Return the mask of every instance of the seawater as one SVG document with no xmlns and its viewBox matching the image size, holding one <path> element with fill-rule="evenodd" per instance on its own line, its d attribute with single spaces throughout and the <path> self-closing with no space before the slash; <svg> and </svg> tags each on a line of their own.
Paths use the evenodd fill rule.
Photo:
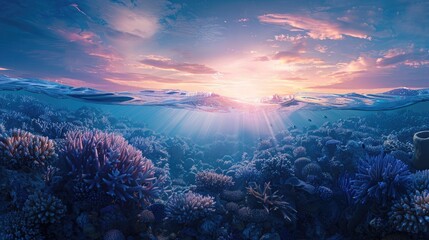
<svg viewBox="0 0 429 240">
<path fill-rule="evenodd" d="M 253 100 L 227 98 L 213 93 L 193 93 L 176 90 L 125 92 L 107 92 L 86 88 L 76 88 L 36 79 L 23 79 L 0 76 L 0 117 L 1 239 L 363 239 L 425 239 L 429 237 L 429 172 L 415 163 L 429 159 L 415 159 L 414 133 L 429 130 L 429 93 L 428 89 L 414 90 L 402 88 L 378 94 L 332 94 L 304 93 Z"/>
</svg>

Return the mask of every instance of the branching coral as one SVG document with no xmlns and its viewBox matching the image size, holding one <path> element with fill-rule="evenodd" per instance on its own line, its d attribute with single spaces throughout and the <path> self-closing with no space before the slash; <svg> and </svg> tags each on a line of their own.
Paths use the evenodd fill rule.
<svg viewBox="0 0 429 240">
<path fill-rule="evenodd" d="M 14 168 L 22 168 L 39 169 L 49 164 L 49 161 L 56 156 L 54 142 L 46 137 L 38 136 L 19 129 L 14 129 L 0 137 L 0 156 L 2 164 Z"/>
<path fill-rule="evenodd" d="M 186 192 L 188 193 L 173 194 L 167 202 L 166 207 L 166 213 L 169 220 L 176 221 L 180 223 L 190 223 L 196 220 L 200 219 L 209 215 L 215 211 L 215 202 L 213 197 L 207 196 L 207 197 L 196 193 L 190 192 Z"/>
<path fill-rule="evenodd" d="M 380 155 L 376 157 L 367 157 L 360 162 L 356 176 L 352 181 L 352 185 L 351 186 L 354 193 L 354 201 L 363 203 L 372 202 L 385 206 L 388 202 L 390 200 L 397 198 L 400 194 L 405 191 L 411 182 L 410 175 L 407 165 L 391 156 L 392 155 Z"/>
<path fill-rule="evenodd" d="M 11 212 L 1 216 L 0 221 L 0 239 L 5 240 L 41 240 L 45 239 L 41 234 L 38 226 L 37 226 L 24 217 L 22 212 Z"/>
<path fill-rule="evenodd" d="M 98 131 L 71 131 L 66 136 L 64 150 L 68 175 L 71 179 L 73 183 L 78 182 L 83 182 L 91 189 L 95 188 L 104 192 L 114 198 L 123 201 L 136 199 L 141 200 L 147 200 L 154 196 L 157 192 L 157 180 L 154 175 L 152 162 L 142 156 L 141 152 L 129 145 L 125 139 L 118 135 L 105 133 Z"/>
<path fill-rule="evenodd" d="M 272 190 L 269 182 L 264 184 L 264 188 L 262 190 L 259 185 L 255 184 L 251 184 L 247 189 L 249 195 L 253 196 L 263 207 L 267 212 L 279 211 L 283 214 L 284 219 L 290 222 L 294 221 L 296 216 L 295 215 L 297 211 L 287 202 L 283 200 L 283 196 L 278 195 L 278 191 L 271 192 Z"/>
<path fill-rule="evenodd" d="M 396 201 L 393 205 L 389 214 L 390 221 L 397 230 L 416 234 L 419 233 L 425 233 L 429 231 L 429 192 L 427 191 L 420 192 L 419 190 L 414 193 L 404 197 Z"/>
<path fill-rule="evenodd" d="M 204 171 L 196 174 L 195 178 L 195 182 L 198 187 L 204 190 L 219 192 L 226 188 L 233 186 L 234 182 L 232 181 L 232 177 L 221 174 L 218 174 L 214 172 L 208 171 Z"/>
<path fill-rule="evenodd" d="M 61 200 L 51 195 L 42 193 L 43 192 L 37 192 L 36 194 L 30 195 L 24 205 L 23 210 L 26 218 L 31 222 L 37 224 L 52 224 L 60 222 L 63 217 L 64 217 L 66 212 L 66 208 L 61 201 Z"/>
</svg>

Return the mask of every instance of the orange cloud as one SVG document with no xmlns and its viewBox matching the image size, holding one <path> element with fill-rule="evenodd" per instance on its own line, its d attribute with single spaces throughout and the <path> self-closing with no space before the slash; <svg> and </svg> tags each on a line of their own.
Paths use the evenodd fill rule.
<svg viewBox="0 0 429 240">
<path fill-rule="evenodd" d="M 312 38 L 321 40 L 330 39 L 336 40 L 345 38 L 343 36 L 347 36 L 364 39 L 371 39 L 364 32 L 354 29 L 347 28 L 342 26 L 339 22 L 332 22 L 324 20 L 316 19 L 311 18 L 299 15 L 291 14 L 267 14 L 258 17 L 260 22 L 278 25 L 288 25 L 293 28 L 307 31 L 307 35 Z"/>
</svg>

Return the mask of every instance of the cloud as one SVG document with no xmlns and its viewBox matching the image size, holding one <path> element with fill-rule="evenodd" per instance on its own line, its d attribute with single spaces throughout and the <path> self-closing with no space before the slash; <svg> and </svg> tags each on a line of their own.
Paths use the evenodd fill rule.
<svg viewBox="0 0 429 240">
<path fill-rule="evenodd" d="M 0 67 L 0 71 L 7 71 L 11 69 Z"/>
<path fill-rule="evenodd" d="M 392 49 L 387 51 L 385 55 L 381 57 L 377 58 L 376 63 L 378 67 L 395 67 L 401 64 L 408 66 L 415 67 L 415 68 L 429 64 L 429 52 L 424 50 L 416 51 L 410 50 L 396 49 Z"/>
<path fill-rule="evenodd" d="M 304 30 L 306 31 L 308 36 L 314 39 L 324 40 L 327 39 L 331 39 L 335 40 L 342 39 L 346 36 L 364 39 L 370 39 L 370 37 L 360 30 L 349 28 L 345 25 L 338 21 L 334 22 L 320 19 L 316 19 L 300 15 L 292 14 L 266 14 L 258 17 L 260 22 L 265 23 L 284 26 L 289 26 L 293 29 Z"/>
<path fill-rule="evenodd" d="M 270 58 L 267 56 L 261 56 L 254 58 L 254 61 L 258 61 L 263 62 L 270 61 Z"/>
<path fill-rule="evenodd" d="M 167 59 L 146 58 L 146 59 L 141 60 L 140 62 L 146 65 L 161 69 L 172 70 L 189 73 L 196 74 L 213 74 L 217 73 L 217 71 L 211 68 L 204 65 L 199 64 L 185 63 L 177 63 Z"/>
<path fill-rule="evenodd" d="M 280 51 L 282 52 L 278 52 L 271 58 L 274 60 L 279 60 L 283 62 L 284 63 L 288 63 L 307 64 L 320 64 L 324 62 L 320 59 L 302 56 L 302 55 L 296 52 L 286 51 Z"/>
<path fill-rule="evenodd" d="M 306 35 L 299 34 L 294 36 L 282 34 L 278 35 L 276 35 L 274 36 L 274 40 L 278 41 L 289 42 L 295 42 L 305 39 L 309 37 Z"/>
</svg>

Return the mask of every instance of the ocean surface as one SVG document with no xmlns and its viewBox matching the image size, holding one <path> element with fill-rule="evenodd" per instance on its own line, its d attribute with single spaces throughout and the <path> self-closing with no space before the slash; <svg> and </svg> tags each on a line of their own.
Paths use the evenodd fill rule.
<svg viewBox="0 0 429 240">
<path fill-rule="evenodd" d="M 259 99 L 228 98 L 215 93 L 191 92 L 176 90 L 146 90 L 131 92 L 107 92 L 89 88 L 78 88 L 38 79 L 13 78 L 0 74 L 0 239 L 256 239 L 429 239 L 429 167 L 429 131 L 429 101 L 429 89 L 397 89 L 377 94 L 342 94 L 300 93 L 285 96 L 277 95 Z"/>
</svg>

